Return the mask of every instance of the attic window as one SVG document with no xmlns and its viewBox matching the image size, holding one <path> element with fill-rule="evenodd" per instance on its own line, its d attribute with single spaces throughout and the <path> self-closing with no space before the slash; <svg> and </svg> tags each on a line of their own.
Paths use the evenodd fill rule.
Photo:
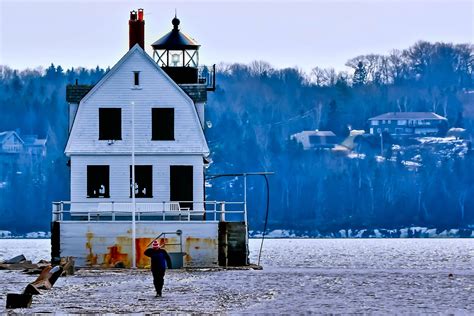
<svg viewBox="0 0 474 316">
<path fill-rule="evenodd" d="M 122 140 L 121 133 L 121 108 L 99 108 L 99 140 Z"/>
<path fill-rule="evenodd" d="M 134 86 L 139 86 L 140 84 L 139 80 L 140 78 L 139 79 L 140 72 L 136 71 L 134 73 Z"/>
<path fill-rule="evenodd" d="M 152 140 L 174 140 L 174 108 L 152 108 Z"/>
<path fill-rule="evenodd" d="M 152 198 L 152 180 L 153 170 L 151 165 L 135 165 L 135 198 Z M 130 166 L 130 197 L 132 197 L 132 166 Z"/>
<path fill-rule="evenodd" d="M 87 168 L 87 198 L 110 198 L 109 189 L 109 165 L 88 165 Z"/>
</svg>

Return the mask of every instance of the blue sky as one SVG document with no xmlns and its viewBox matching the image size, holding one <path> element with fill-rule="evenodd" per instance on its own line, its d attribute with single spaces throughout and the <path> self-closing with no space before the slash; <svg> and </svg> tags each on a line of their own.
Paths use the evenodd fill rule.
<svg viewBox="0 0 474 316">
<path fill-rule="evenodd" d="M 239 62 L 247 63 L 256 60 L 265 60 L 277 67 L 298 67 L 308 71 L 314 66 L 331 67 L 342 70 L 347 60 L 360 54 L 389 52 L 393 48 L 406 48 L 418 40 L 441 41 L 459 43 L 473 42 L 474 17 L 474 6 L 472 1 L 424 1 L 420 0 L 380 1 L 373 0 L 343 1 L 222 1 L 96 1 L 74 0 L 63 1 L 17 0 L 0 0 L 0 63 L 18 69 L 46 66 L 53 62 L 66 68 L 72 66 L 101 67 L 112 66 L 128 50 L 128 23 L 129 11 L 141 7 L 145 9 L 145 27 L 147 51 L 151 54 L 150 44 L 172 28 L 171 23 L 176 7 L 181 23 L 181 29 L 197 40 L 201 45 L 200 63 Z"/>
</svg>

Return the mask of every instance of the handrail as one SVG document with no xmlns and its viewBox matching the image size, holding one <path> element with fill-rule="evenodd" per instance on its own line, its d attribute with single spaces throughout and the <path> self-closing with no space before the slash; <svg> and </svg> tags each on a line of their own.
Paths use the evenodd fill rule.
<svg viewBox="0 0 474 316">
<path fill-rule="evenodd" d="M 166 239 L 166 235 L 174 234 L 178 236 L 179 236 L 180 240 L 180 244 L 179 242 L 180 248 L 180 252 L 183 253 L 182 244 L 182 231 L 180 230 L 175 231 L 177 232 L 162 232 L 149 243 L 146 248 L 148 248 L 155 240 L 160 239 L 161 236 Z M 165 245 L 179 245 L 177 244 L 169 243 Z"/>
<path fill-rule="evenodd" d="M 244 216 L 238 221 L 245 221 L 245 202 L 235 201 L 162 201 L 160 202 L 155 201 L 151 202 L 137 202 L 135 212 L 136 220 L 141 221 L 159 220 L 164 221 L 170 220 L 187 221 L 223 221 L 229 219 Z M 98 201 L 83 201 L 79 202 L 67 201 L 53 202 L 52 207 L 52 213 L 53 221 L 108 221 L 127 220 L 133 213 L 131 208 L 133 204 L 129 201 L 108 201 L 100 200 Z M 181 207 L 182 203 L 192 204 L 192 209 Z M 167 206 L 178 205 L 175 207 L 169 207 Z"/>
</svg>

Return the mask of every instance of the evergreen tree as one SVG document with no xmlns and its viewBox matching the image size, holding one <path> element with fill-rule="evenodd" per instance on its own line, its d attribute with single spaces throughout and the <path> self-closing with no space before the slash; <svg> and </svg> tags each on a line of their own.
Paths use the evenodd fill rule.
<svg viewBox="0 0 474 316">
<path fill-rule="evenodd" d="M 365 84 L 367 79 L 367 71 L 362 61 L 359 61 L 356 68 L 354 72 L 353 81 L 353 85 L 356 86 L 361 86 Z"/>
</svg>

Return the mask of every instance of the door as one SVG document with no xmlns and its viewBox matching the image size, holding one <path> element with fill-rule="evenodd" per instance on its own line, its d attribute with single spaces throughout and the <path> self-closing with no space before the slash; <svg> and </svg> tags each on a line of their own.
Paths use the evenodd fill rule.
<svg viewBox="0 0 474 316">
<path fill-rule="evenodd" d="M 193 201 L 193 166 L 170 166 L 170 201 Z M 180 207 L 185 208 L 193 209 L 193 203 L 180 203 Z"/>
</svg>

